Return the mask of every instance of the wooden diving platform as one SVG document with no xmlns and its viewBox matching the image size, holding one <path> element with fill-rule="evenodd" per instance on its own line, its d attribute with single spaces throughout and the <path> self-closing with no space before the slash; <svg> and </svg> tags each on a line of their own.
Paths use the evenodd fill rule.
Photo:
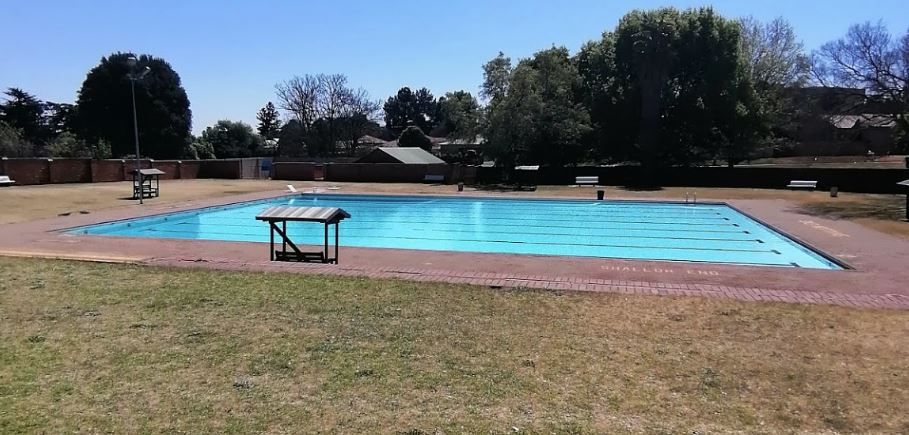
<svg viewBox="0 0 909 435">
<path fill-rule="evenodd" d="M 270 261 L 288 261 L 305 262 L 338 263 L 338 248 L 339 222 L 352 216 L 341 208 L 331 207 L 272 206 L 265 209 L 256 216 L 256 220 L 268 222 L 270 227 Z M 300 250 L 287 235 L 287 222 L 312 222 L 324 224 L 324 251 L 318 252 L 305 252 Z M 329 228 L 331 224 L 335 225 L 334 250 L 334 257 L 329 257 Z M 275 232 L 281 237 L 282 250 L 275 250 Z M 286 250 L 290 247 L 291 251 Z"/>
</svg>

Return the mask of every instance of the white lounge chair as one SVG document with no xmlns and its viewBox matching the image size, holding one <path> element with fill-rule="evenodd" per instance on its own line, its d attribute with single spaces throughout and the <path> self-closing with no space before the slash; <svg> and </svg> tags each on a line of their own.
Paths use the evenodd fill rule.
<svg viewBox="0 0 909 435">
<path fill-rule="evenodd" d="M 298 191 L 293 185 L 289 184 L 287 185 L 286 185 L 288 193 L 292 193 L 293 194 L 298 193 Z"/>
<path fill-rule="evenodd" d="M 16 183 L 13 179 L 12 181 L 9 176 L 5 175 L 0 175 L 0 187 L 3 187 L 10 186 Z"/>
</svg>

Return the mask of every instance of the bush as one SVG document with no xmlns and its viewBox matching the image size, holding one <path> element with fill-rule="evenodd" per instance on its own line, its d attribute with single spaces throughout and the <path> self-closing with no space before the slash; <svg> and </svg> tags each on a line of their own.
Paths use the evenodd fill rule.
<svg viewBox="0 0 909 435">
<path fill-rule="evenodd" d="M 213 145 L 203 138 L 197 137 L 189 144 L 184 154 L 185 154 L 184 158 L 197 160 L 204 159 L 215 159 L 216 157 Z"/>
<path fill-rule="evenodd" d="M 34 154 L 34 145 L 22 138 L 22 133 L 20 129 L 15 128 L 0 120 L 0 157 L 32 157 Z"/>
<path fill-rule="evenodd" d="M 63 132 L 49 144 L 49 150 L 52 157 L 81 158 L 87 158 L 102 159 L 111 157 L 111 148 L 109 143 L 103 140 L 90 144 L 71 133 L 67 132 Z"/>
<path fill-rule="evenodd" d="M 205 129 L 202 134 L 202 141 L 210 144 L 213 150 L 213 154 L 223 158 L 234 158 L 253 157 L 263 154 L 262 146 L 264 141 L 254 132 L 251 126 L 242 122 L 235 122 L 227 120 L 220 120 L 215 125 Z M 198 157 L 205 158 L 202 154 Z M 203 151 L 201 148 L 196 151 Z"/>
<path fill-rule="evenodd" d="M 418 147 L 429 152 L 432 150 L 432 142 L 423 132 L 419 127 L 411 126 L 405 129 L 401 134 L 398 140 L 399 147 Z"/>
</svg>

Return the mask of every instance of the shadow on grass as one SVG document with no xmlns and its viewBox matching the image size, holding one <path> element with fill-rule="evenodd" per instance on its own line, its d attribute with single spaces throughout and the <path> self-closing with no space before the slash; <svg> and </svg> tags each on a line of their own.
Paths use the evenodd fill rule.
<svg viewBox="0 0 909 435">
<path fill-rule="evenodd" d="M 855 219 L 868 218 L 895 221 L 905 220 L 905 198 L 901 195 L 894 195 L 871 198 L 863 202 L 853 201 L 836 202 L 832 201 L 802 204 L 796 209 L 799 213 L 836 219 Z"/>
</svg>

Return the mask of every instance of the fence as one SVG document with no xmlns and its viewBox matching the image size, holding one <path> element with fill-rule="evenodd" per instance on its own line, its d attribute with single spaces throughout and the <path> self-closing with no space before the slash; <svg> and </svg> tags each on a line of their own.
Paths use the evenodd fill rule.
<svg viewBox="0 0 909 435">
<path fill-rule="evenodd" d="M 328 181 L 349 182 L 422 182 L 427 175 L 442 175 L 446 183 L 455 183 L 459 182 L 472 183 L 476 180 L 477 167 L 458 166 L 443 164 L 351 163 L 332 163 L 324 164 L 309 162 L 274 162 L 273 167 L 273 179 L 312 181 L 320 178 Z"/>
<path fill-rule="evenodd" d="M 69 183 L 112 182 L 130 180 L 135 166 L 135 160 L 54 159 L 50 158 L 0 158 L 0 174 L 7 175 L 21 185 Z M 142 159 L 140 164 L 144 168 L 154 167 L 163 171 L 162 179 L 184 179 L 207 178 L 237 179 L 244 178 L 267 178 L 269 174 L 262 170 L 263 162 L 271 160 L 260 158 L 244 159 L 200 160 L 158 160 Z"/>
<path fill-rule="evenodd" d="M 262 168 L 271 163 L 269 159 L 252 158 L 247 159 L 197 160 L 142 160 L 142 166 L 158 168 L 165 172 L 161 179 L 220 178 L 224 179 L 265 178 L 270 175 L 276 179 L 310 181 L 318 179 L 342 182 L 422 182 L 426 175 L 443 175 L 446 183 L 495 183 L 503 180 L 501 169 L 441 164 L 430 165 L 346 163 L 277 162 L 270 165 L 271 172 Z M 653 172 L 654 183 L 661 186 L 758 188 L 784 188 L 792 179 L 816 180 L 821 190 L 836 186 L 842 191 L 873 193 L 905 193 L 904 188 L 895 184 L 909 178 L 909 169 L 831 168 L 689 167 L 672 167 Z M 62 183 L 111 182 L 129 180 L 134 167 L 134 160 L 51 159 L 43 158 L 0 158 L 0 174 L 9 176 L 20 185 Z M 544 167 L 539 170 L 537 183 L 547 185 L 572 185 L 576 176 L 599 176 L 603 185 L 638 186 L 644 178 L 640 167 L 626 166 L 622 167 Z"/>
<path fill-rule="evenodd" d="M 751 188 L 784 188 L 792 180 L 818 180 L 818 188 L 825 190 L 835 186 L 842 191 L 869 193 L 905 193 L 905 189 L 895 184 L 909 178 L 909 169 L 839 168 L 800 168 L 796 167 L 778 168 L 742 167 L 670 167 L 660 169 L 650 174 L 653 183 L 659 186 Z M 542 167 L 539 172 L 537 182 L 543 185 L 575 185 L 575 176 L 599 176 L 602 185 L 632 186 L 641 185 L 644 178 L 642 167 L 624 166 L 622 167 Z M 502 181 L 503 174 L 500 168 L 480 168 L 477 178 L 480 183 L 492 183 Z"/>
</svg>

